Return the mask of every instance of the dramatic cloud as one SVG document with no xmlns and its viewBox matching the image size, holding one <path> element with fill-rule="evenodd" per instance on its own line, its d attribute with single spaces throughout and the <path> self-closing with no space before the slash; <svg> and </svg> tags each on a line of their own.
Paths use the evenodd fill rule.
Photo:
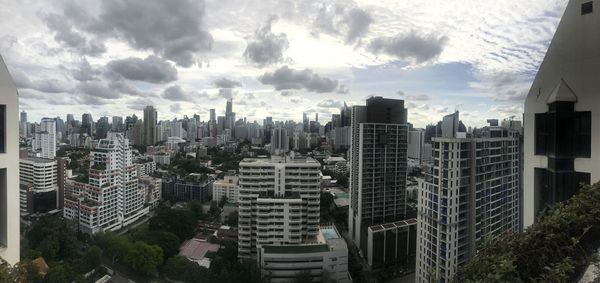
<svg viewBox="0 0 600 283">
<path fill-rule="evenodd" d="M 60 93 L 68 91 L 68 87 L 65 86 L 64 83 L 56 79 L 52 79 L 30 80 L 29 78 L 23 71 L 16 69 L 12 69 L 11 74 L 17 88 L 22 89 L 31 89 L 43 92 L 50 93 Z"/>
<path fill-rule="evenodd" d="M 275 34 L 271 31 L 272 25 L 278 18 L 275 16 L 271 16 L 267 22 L 266 25 L 258 29 L 255 33 L 255 37 L 249 42 L 243 55 L 250 62 L 260 67 L 262 67 L 279 62 L 283 60 L 283 53 L 289 46 L 289 42 L 285 33 Z"/>
<path fill-rule="evenodd" d="M 397 35 L 392 37 L 380 37 L 373 40 L 370 44 L 369 49 L 376 54 L 383 53 L 405 60 L 412 61 L 418 64 L 426 62 L 438 57 L 442 52 L 448 40 L 448 37 L 438 37 L 433 35 L 423 36 L 418 34 L 414 31 L 409 32 L 411 33 Z"/>
<path fill-rule="evenodd" d="M 72 21 L 68 18 L 54 13 L 52 14 L 43 15 L 43 19 L 46 24 L 55 34 L 54 39 L 68 49 L 79 53 L 79 54 L 95 56 L 106 52 L 106 48 L 105 45 L 97 40 L 93 39 L 88 40 L 82 33 L 74 29 Z M 66 9 L 65 7 L 65 15 L 67 15 Z"/>
<path fill-rule="evenodd" d="M 181 87 L 177 85 L 175 85 L 169 87 L 162 92 L 161 96 L 162 98 L 174 101 L 185 101 L 189 100 L 189 96 L 185 93 Z"/>
<path fill-rule="evenodd" d="M 241 87 L 242 85 L 242 83 L 238 81 L 232 80 L 225 78 L 221 78 L 214 81 L 214 85 L 218 88 L 230 88 Z"/>
<path fill-rule="evenodd" d="M 86 81 L 97 80 L 97 77 L 103 72 L 99 69 L 97 69 L 91 66 L 89 62 L 84 58 L 83 58 L 76 68 L 71 70 L 70 71 L 73 78 L 78 81 Z"/>
<path fill-rule="evenodd" d="M 299 70 L 292 69 L 287 66 L 284 66 L 271 73 L 267 72 L 258 78 L 260 82 L 266 85 L 273 85 L 276 90 L 301 89 L 322 93 L 333 92 L 337 90 L 339 84 L 337 80 L 322 77 L 314 73 L 309 69 Z"/>
<path fill-rule="evenodd" d="M 323 4 L 316 19 L 313 23 L 316 35 L 320 32 L 337 35 L 343 35 L 345 43 L 352 44 L 359 40 L 366 35 L 373 20 L 372 16 L 366 11 L 360 8 L 356 7 L 348 9 L 340 5 L 333 5 Z"/>
<path fill-rule="evenodd" d="M 73 1 L 69 1 L 65 4 L 63 14 L 50 14 L 43 17 L 46 23 L 56 34 L 56 40 L 79 50 L 86 54 L 97 54 L 105 51 L 105 47 L 95 41 L 87 41 L 80 31 L 84 31 L 92 35 L 125 40 L 131 46 L 136 49 L 153 51 L 155 54 L 171 60 L 184 67 L 189 67 L 197 62 L 196 53 L 211 50 L 213 42 L 211 34 L 206 31 L 202 23 L 205 13 L 204 0 L 175 0 L 171 1 L 153 0 L 108 0 L 100 2 L 100 11 L 97 17 L 88 14 Z"/>
<path fill-rule="evenodd" d="M 112 74 L 117 75 L 129 80 L 142 81 L 153 83 L 168 83 L 177 80 L 177 70 L 167 61 L 159 57 L 151 55 L 144 59 L 129 57 L 131 58 L 111 61 L 107 64 L 107 68 Z"/>
</svg>

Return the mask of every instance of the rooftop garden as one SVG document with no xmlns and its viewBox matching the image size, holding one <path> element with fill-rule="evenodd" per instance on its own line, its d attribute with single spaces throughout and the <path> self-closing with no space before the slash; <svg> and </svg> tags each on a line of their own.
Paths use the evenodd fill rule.
<svg viewBox="0 0 600 283">
<path fill-rule="evenodd" d="M 595 253 L 600 245 L 600 182 L 590 186 L 584 186 L 576 195 L 566 202 L 558 204 L 551 210 L 545 213 L 539 221 L 526 229 L 523 234 L 507 235 L 488 242 L 475 257 L 470 260 L 459 273 L 455 281 L 466 282 L 577 282 L 587 267 L 591 264 L 597 263 Z"/>
</svg>

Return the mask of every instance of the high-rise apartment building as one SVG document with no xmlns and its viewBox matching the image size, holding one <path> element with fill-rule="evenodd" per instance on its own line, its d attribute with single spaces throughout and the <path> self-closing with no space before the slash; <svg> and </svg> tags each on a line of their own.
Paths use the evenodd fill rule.
<svg viewBox="0 0 600 283">
<path fill-rule="evenodd" d="M 2 57 L 0 55 L 0 257 L 10 264 L 15 264 L 19 261 L 20 241 L 19 196 L 19 136 L 18 129 L 19 107 L 17 90 Z"/>
<path fill-rule="evenodd" d="M 320 163 L 312 158 L 300 157 L 273 157 L 269 159 L 245 159 L 240 162 L 239 187 L 239 198 L 238 202 L 239 212 L 239 247 L 238 254 L 240 258 L 245 259 L 256 258 L 258 251 L 264 246 L 290 245 L 301 244 L 315 238 L 319 232 L 320 208 Z"/>
<path fill-rule="evenodd" d="M 33 157 L 21 158 L 19 165 L 20 170 L 19 177 L 20 184 L 25 185 L 32 190 L 25 192 L 21 192 L 21 213 L 47 212 L 58 208 L 59 193 L 58 186 L 58 161 L 53 159 L 49 159 Z M 28 195 L 23 195 L 25 193 Z"/>
<path fill-rule="evenodd" d="M 40 157 L 43 158 L 52 159 L 56 157 L 56 121 L 51 118 L 42 118 L 41 122 L 39 127 L 34 134 L 34 138 L 32 141 L 32 149 L 34 152 L 38 152 Z"/>
<path fill-rule="evenodd" d="M 89 173 L 89 182 L 81 182 L 74 180 L 68 180 L 66 186 L 64 210 L 64 217 L 68 219 L 74 219 L 78 221 L 80 231 L 91 234 L 102 231 L 115 230 L 132 223 L 149 212 L 148 207 L 144 207 L 147 196 L 147 190 L 142 186 L 138 186 L 137 167 L 132 161 L 132 153 L 129 147 L 129 141 L 120 133 L 111 132 L 106 139 L 100 140 L 97 147 L 91 152 L 91 161 Z"/>
<path fill-rule="evenodd" d="M 114 116 L 112 117 L 112 121 L 111 130 L 114 132 L 119 132 L 124 131 L 123 118 L 124 117 L 118 116 Z"/>
<path fill-rule="evenodd" d="M 418 237 L 416 282 L 449 282 L 459 269 L 475 252 L 484 239 L 493 237 L 506 233 L 517 233 L 519 229 L 519 176 L 520 144 L 518 132 L 497 126 L 491 126 L 484 129 L 482 136 L 467 138 L 458 134 L 452 126 L 442 129 L 442 137 L 433 138 L 433 163 L 425 173 L 425 179 L 419 182 L 417 239 Z M 458 119 L 458 113 L 452 114 Z M 453 122 L 449 125 L 457 125 Z"/>
<path fill-rule="evenodd" d="M 568 5 L 525 101 L 524 128 L 524 181 L 523 216 L 524 227 L 533 224 L 542 213 L 557 203 L 568 199 L 579 190 L 581 183 L 590 184 L 600 180 L 600 138 L 600 97 L 596 94 L 600 88 L 600 81 L 596 78 L 600 71 L 600 34 L 597 30 L 597 23 L 600 19 L 600 2 L 588 0 L 571 0 Z"/>
<path fill-rule="evenodd" d="M 350 153 L 350 187 L 349 234 L 364 256 L 369 260 L 374 256 L 372 248 L 378 244 L 368 243 L 368 235 L 369 227 L 403 220 L 407 217 L 406 198 L 407 156 L 407 111 L 404 107 L 404 101 L 379 97 L 372 97 L 367 100 L 366 106 L 353 106 L 351 116 L 352 131 Z M 394 261 L 403 257 L 395 252 L 397 242 L 386 246 L 387 255 L 396 255 L 385 259 Z"/>
<path fill-rule="evenodd" d="M 143 144 L 146 145 L 155 145 L 155 126 L 157 123 L 157 112 L 153 106 L 147 106 L 144 108 L 143 131 L 143 137 L 144 135 Z"/>
</svg>

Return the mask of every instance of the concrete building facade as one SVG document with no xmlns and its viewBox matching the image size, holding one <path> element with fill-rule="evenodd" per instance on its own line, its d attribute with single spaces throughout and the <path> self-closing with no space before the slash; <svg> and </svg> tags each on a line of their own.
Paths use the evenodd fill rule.
<svg viewBox="0 0 600 283">
<path fill-rule="evenodd" d="M 239 209 L 239 242 L 238 254 L 241 259 L 255 258 L 263 245 L 281 245 L 300 244 L 309 239 L 315 238 L 319 232 L 320 209 L 320 163 L 312 158 L 300 157 L 273 157 L 269 159 L 245 159 L 240 162 L 239 186 L 240 186 L 238 205 Z"/>
</svg>

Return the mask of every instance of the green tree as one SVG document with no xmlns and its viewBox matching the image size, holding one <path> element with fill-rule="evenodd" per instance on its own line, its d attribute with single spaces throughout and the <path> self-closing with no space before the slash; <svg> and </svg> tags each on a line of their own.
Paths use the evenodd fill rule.
<svg viewBox="0 0 600 283">
<path fill-rule="evenodd" d="M 76 238 L 77 231 L 72 229 L 64 218 L 57 216 L 42 216 L 27 235 L 30 247 L 32 249 L 39 251 L 46 260 L 65 260 L 74 258 L 74 253 L 78 242 Z"/>
<path fill-rule="evenodd" d="M 163 253 L 160 247 L 155 245 L 149 245 L 143 242 L 139 241 L 131 245 L 124 260 L 127 265 L 138 272 L 144 275 L 151 276 L 156 274 L 159 266 L 163 264 Z"/>
<path fill-rule="evenodd" d="M 187 210 L 176 210 L 164 207 L 158 209 L 157 213 L 149 222 L 149 229 L 152 231 L 168 231 L 174 234 L 182 241 L 193 236 L 196 222 L 191 211 Z"/>
<path fill-rule="evenodd" d="M 81 267 L 81 272 L 86 273 L 101 266 L 102 264 L 102 250 L 97 246 L 93 245 L 88 248 L 83 257 L 80 265 Z"/>
<path fill-rule="evenodd" d="M 184 257 L 180 256 L 175 256 L 168 259 L 166 263 L 162 269 L 162 275 L 170 279 L 174 280 L 192 283 L 199 282 L 199 283 L 206 282 L 213 282 L 211 275 L 207 268 L 201 267 L 195 263 L 190 261 Z"/>
<path fill-rule="evenodd" d="M 95 235 L 95 241 L 98 246 L 102 248 L 107 255 L 120 259 L 124 259 L 131 245 L 126 236 L 118 235 L 112 232 L 105 232 L 107 233 L 102 233 Z"/>
<path fill-rule="evenodd" d="M 585 186 L 574 196 L 566 202 L 557 204 L 543 215 L 539 221 L 528 228 L 523 233 L 516 235 L 504 235 L 495 239 L 484 242 L 478 249 L 478 254 L 468 262 L 460 272 L 455 281 L 478 282 L 567 282 L 576 281 L 579 272 L 593 261 L 592 255 L 600 246 L 600 182 L 590 186 Z"/>
<path fill-rule="evenodd" d="M 227 221 L 227 225 L 231 227 L 237 227 L 238 225 L 238 221 L 239 215 L 237 211 L 232 211 L 234 212 L 229 213 Z"/>
</svg>

